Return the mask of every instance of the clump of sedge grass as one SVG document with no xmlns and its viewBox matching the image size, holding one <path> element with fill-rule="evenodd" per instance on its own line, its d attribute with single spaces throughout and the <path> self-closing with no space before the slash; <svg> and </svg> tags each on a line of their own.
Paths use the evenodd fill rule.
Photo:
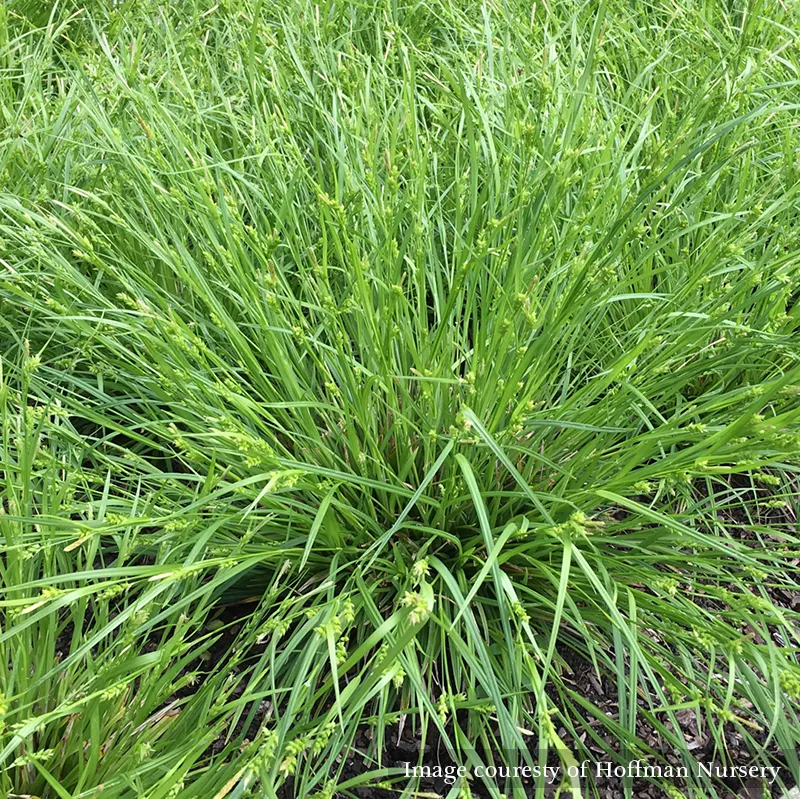
<svg viewBox="0 0 800 799">
<path fill-rule="evenodd" d="M 662 762 L 668 750 L 693 764 L 676 712 L 687 709 L 722 750 L 730 728 L 759 759 L 777 750 L 797 775 L 796 614 L 773 603 L 776 589 L 795 586 L 798 445 L 797 156 L 791 134 L 797 90 L 792 8 L 697 3 L 664 10 L 637 3 L 483 4 L 286 6 L 247 2 L 55 10 L 47 22 L 13 4 L 2 19 L 2 91 L 9 134 L 0 152 L 0 299 L 3 352 L 3 656 L 12 668 L 1 680 L 3 789 L 65 797 L 143 797 L 272 795 L 289 780 L 296 795 L 330 796 L 381 781 L 414 789 L 381 761 L 386 742 L 405 724 L 423 738 L 434 728 L 456 762 L 544 762 L 552 751 L 564 766 L 591 757 Z M 346 781 L 340 756 L 365 726 L 372 731 L 371 771 Z M 588 669 L 617 690 L 618 712 L 612 718 L 575 682 Z M 719 786 L 690 768 L 693 796 L 716 796 Z M 215 623 L 221 604 L 241 606 L 235 626 Z"/>
</svg>

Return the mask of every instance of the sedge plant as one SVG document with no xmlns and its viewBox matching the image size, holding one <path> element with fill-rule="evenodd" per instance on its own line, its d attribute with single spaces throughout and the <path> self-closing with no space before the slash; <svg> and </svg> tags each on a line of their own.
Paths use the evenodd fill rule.
<svg viewBox="0 0 800 799">
<path fill-rule="evenodd" d="M 679 783 L 651 778 L 667 796 L 715 797 L 722 784 L 695 767 L 685 716 L 722 759 L 732 733 L 754 761 L 780 764 L 784 787 L 798 778 L 798 614 L 779 597 L 796 593 L 800 397 L 797 6 L 751 0 L 665 4 L 604 0 L 534 3 L 441 0 L 425 3 L 143 1 L 78 5 L 10 1 L 0 13 L 0 176 L 0 307 L 2 450 L 0 641 L 0 787 L 10 794 L 76 799 L 130 797 L 352 796 L 366 786 L 411 796 L 421 785 L 384 756 L 404 730 L 465 766 L 560 764 L 562 771 L 585 760 L 684 764 L 689 774 Z M 525 796 L 520 781 L 477 783 L 463 777 L 451 795 Z M 588 687 L 593 680 L 615 695 L 613 712 Z M 351 753 L 364 765 L 355 777 L 344 768 Z M 599 797 L 597 785 L 561 786 Z"/>
</svg>

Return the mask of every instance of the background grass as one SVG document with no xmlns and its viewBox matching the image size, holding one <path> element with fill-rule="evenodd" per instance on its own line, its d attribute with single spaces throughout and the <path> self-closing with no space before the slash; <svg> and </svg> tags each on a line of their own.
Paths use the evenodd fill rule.
<svg viewBox="0 0 800 799">
<path fill-rule="evenodd" d="M 772 602 L 779 590 L 796 591 L 800 368 L 798 284 L 798 6 L 758 2 L 360 2 L 144 2 L 7 3 L 0 12 L 0 316 L 2 451 L 2 579 L 0 789 L 45 797 L 272 797 L 288 779 L 290 794 L 328 797 L 381 781 L 411 791 L 415 783 L 385 767 L 381 753 L 400 727 L 426 739 L 435 730 L 456 762 L 570 763 L 592 757 L 695 760 L 675 713 L 688 709 L 723 754 L 732 729 L 759 763 L 782 756 L 788 783 L 798 776 L 797 614 Z M 341 756 L 365 727 L 371 732 L 367 774 L 348 778 Z M 588 670 L 618 692 L 618 713 L 610 717 L 585 688 Z M 721 787 L 701 773 L 680 787 L 689 796 L 717 796 Z"/>
</svg>

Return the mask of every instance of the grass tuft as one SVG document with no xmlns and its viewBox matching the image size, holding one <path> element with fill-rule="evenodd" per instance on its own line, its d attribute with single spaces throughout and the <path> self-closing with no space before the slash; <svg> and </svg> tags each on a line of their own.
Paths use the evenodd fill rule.
<svg viewBox="0 0 800 799">
<path fill-rule="evenodd" d="M 247 0 L 44 4 L 11 0 L 0 13 L 0 616 L 0 790 L 61 799 L 350 795 L 379 783 L 400 795 L 421 788 L 385 755 L 403 729 L 462 764 L 682 763 L 690 773 L 680 784 L 653 777 L 665 796 L 717 797 L 723 784 L 698 768 L 685 718 L 723 761 L 732 735 L 753 761 L 781 765 L 780 786 L 800 778 L 798 615 L 785 597 L 797 594 L 800 421 L 800 282 L 797 5 L 749 0 L 657 4 L 636 1 L 359 3 Z M 521 783 L 488 781 L 452 789 L 523 796 Z M 343 756 L 356 747 L 366 770 L 353 777 Z M 616 697 L 612 712 L 589 683 Z M 633 798 L 639 784 L 625 777 L 621 790 Z"/>
</svg>

